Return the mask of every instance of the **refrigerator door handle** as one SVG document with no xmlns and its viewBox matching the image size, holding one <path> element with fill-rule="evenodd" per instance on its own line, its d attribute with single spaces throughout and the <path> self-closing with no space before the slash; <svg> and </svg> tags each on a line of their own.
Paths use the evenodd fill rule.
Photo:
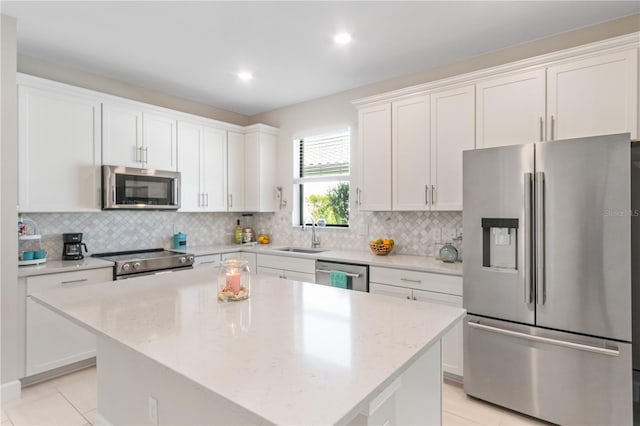
<svg viewBox="0 0 640 426">
<path fill-rule="evenodd" d="M 535 176 L 535 258 L 536 262 L 535 273 L 537 305 L 545 305 L 546 297 L 545 268 L 545 185 L 544 172 L 536 172 Z"/>
<path fill-rule="evenodd" d="M 532 267 L 533 261 L 532 240 L 533 236 L 532 227 L 532 191 L 533 173 L 524 173 L 524 208 L 525 212 L 524 217 L 524 274 L 524 303 L 529 304 L 534 303 L 533 280 L 533 274 Z"/>
<path fill-rule="evenodd" d="M 532 335 L 520 332 L 482 324 L 476 321 L 469 321 L 468 324 L 470 327 L 496 333 L 532 341 L 585 351 L 610 356 L 619 356 L 620 354 L 618 348 L 608 348 L 583 344 L 540 336 Z"/>
</svg>

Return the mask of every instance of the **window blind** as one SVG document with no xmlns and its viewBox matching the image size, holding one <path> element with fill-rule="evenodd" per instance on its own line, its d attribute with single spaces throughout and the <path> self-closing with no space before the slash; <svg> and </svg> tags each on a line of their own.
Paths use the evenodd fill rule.
<svg viewBox="0 0 640 426">
<path fill-rule="evenodd" d="M 348 175 L 350 172 L 350 139 L 349 134 L 340 135 L 329 137 L 300 140 L 299 161 L 300 178 L 316 176 Z"/>
</svg>

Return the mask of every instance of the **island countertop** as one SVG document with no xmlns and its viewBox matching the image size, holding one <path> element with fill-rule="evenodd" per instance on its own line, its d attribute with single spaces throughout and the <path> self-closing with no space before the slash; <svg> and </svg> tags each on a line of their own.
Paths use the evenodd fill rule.
<svg viewBox="0 0 640 426">
<path fill-rule="evenodd" d="M 263 276 L 252 276 L 252 295 L 247 301 L 222 303 L 217 300 L 217 277 L 210 268 L 192 270 L 58 290 L 32 295 L 37 301 L 100 335 L 106 336 L 140 353 L 214 393 L 246 409 L 269 422 L 280 424 L 330 424 L 343 423 L 354 417 L 368 398 L 383 390 L 461 319 L 465 310 L 426 303 L 412 303 L 383 296 Z"/>
</svg>

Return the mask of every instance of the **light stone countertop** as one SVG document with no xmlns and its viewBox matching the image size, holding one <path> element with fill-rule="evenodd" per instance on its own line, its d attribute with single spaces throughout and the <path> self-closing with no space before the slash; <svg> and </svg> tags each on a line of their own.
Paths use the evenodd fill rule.
<svg viewBox="0 0 640 426">
<path fill-rule="evenodd" d="M 112 262 L 101 259 L 89 257 L 85 257 L 84 259 L 78 260 L 69 260 L 65 261 L 61 260 L 47 260 L 47 262 L 39 265 L 19 266 L 18 269 L 18 277 L 25 277 L 39 275 L 67 272 L 82 270 L 95 269 L 107 267 L 113 267 L 114 263 Z"/>
<path fill-rule="evenodd" d="M 160 275 L 133 278 L 125 285 L 102 283 L 56 290 L 33 295 L 36 300 L 86 328 L 120 342 L 217 394 L 276 424 L 330 424 L 343 423 L 354 417 L 366 401 L 386 387 L 463 317 L 464 309 L 426 303 L 409 303 L 401 299 L 264 276 L 251 276 L 252 293 L 249 300 L 221 304 L 217 299 L 217 284 L 208 267 Z"/>
<path fill-rule="evenodd" d="M 463 267 L 462 262 L 448 263 L 443 262 L 433 257 L 398 254 L 391 253 L 385 256 L 374 255 L 370 250 L 363 251 L 359 250 L 345 250 L 326 248 L 320 248 L 316 253 L 300 253 L 276 250 L 283 245 L 258 245 L 252 246 L 231 245 L 221 246 L 187 247 L 186 251 L 197 256 L 243 251 L 261 254 L 268 254 L 348 263 L 355 263 L 382 267 L 403 269 L 459 276 L 463 275 Z"/>
</svg>

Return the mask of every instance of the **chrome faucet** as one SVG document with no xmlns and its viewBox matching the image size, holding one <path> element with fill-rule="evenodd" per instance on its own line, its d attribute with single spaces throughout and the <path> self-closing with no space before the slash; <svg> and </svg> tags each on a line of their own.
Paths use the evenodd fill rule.
<svg viewBox="0 0 640 426">
<path fill-rule="evenodd" d="M 311 247 L 314 248 L 318 248 L 320 245 L 320 239 L 318 234 L 316 230 L 317 224 L 316 220 L 311 216 L 309 216 L 304 219 L 303 226 L 303 230 L 305 230 L 309 219 L 311 220 L 311 228 L 312 232 L 311 239 Z"/>
</svg>

